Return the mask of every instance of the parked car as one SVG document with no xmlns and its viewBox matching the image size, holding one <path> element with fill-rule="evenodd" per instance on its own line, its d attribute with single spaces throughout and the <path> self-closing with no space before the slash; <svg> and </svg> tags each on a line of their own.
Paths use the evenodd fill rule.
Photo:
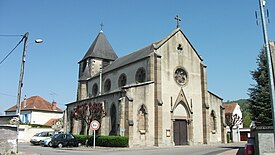
<svg viewBox="0 0 275 155">
<path fill-rule="evenodd" d="M 53 132 L 39 132 L 41 133 L 37 133 L 31 138 L 30 142 L 34 145 L 39 145 L 40 141 L 46 139 L 46 138 L 50 138 L 52 136 Z"/>
<path fill-rule="evenodd" d="M 52 147 L 52 143 L 51 138 L 52 137 L 47 138 L 43 140 L 40 141 L 40 145 L 43 146 L 47 146 Z"/>
<path fill-rule="evenodd" d="M 77 139 L 71 134 L 57 134 L 53 136 L 52 137 L 51 142 L 52 140 L 52 145 L 53 147 L 57 147 L 61 148 L 65 146 L 74 146 L 76 147 L 81 146 L 81 141 Z"/>
</svg>

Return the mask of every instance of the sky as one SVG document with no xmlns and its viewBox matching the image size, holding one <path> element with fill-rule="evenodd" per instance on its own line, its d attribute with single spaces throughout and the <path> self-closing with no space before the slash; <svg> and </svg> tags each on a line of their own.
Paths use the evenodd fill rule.
<svg viewBox="0 0 275 155">
<path fill-rule="evenodd" d="M 57 106 L 64 110 L 65 104 L 76 101 L 78 78 L 78 63 L 83 57 L 101 29 L 100 23 L 104 24 L 103 31 L 115 51 L 119 57 L 123 56 L 164 38 L 176 28 L 176 22 L 174 18 L 177 14 L 181 17 L 180 28 L 202 58 L 207 67 L 208 89 L 225 101 L 249 98 L 248 90 L 254 82 L 249 72 L 257 68 L 256 59 L 264 43 L 261 24 L 256 24 L 255 10 L 259 13 L 259 0 L 235 0 L 225 1 L 211 0 L 207 1 L 203 0 L 116 0 L 39 0 L 0 0 L 0 62 L 15 46 L 22 39 L 22 35 L 29 31 L 25 69 L 21 98 L 38 95 L 50 102 L 57 101 Z M 16 104 L 21 61 L 23 50 L 23 42 L 0 65 L 0 115 L 10 107 Z M 275 40 L 275 1 L 267 0 L 265 8 L 269 10 L 269 18 L 270 22 L 267 26 L 269 40 Z M 34 44 L 35 39 L 43 39 L 43 44 Z"/>
</svg>

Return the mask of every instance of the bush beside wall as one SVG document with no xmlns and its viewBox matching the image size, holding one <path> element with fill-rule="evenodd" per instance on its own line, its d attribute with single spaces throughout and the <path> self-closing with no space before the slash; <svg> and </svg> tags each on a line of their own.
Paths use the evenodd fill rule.
<svg viewBox="0 0 275 155">
<path fill-rule="evenodd" d="M 122 136 L 96 136 L 95 138 L 96 142 L 96 146 L 113 147 L 128 147 L 128 137 Z M 85 135 L 74 135 L 76 139 L 78 139 L 82 141 L 82 144 L 86 144 L 86 140 L 88 139 L 88 145 L 93 146 L 93 136 L 88 136 L 88 137 Z"/>
</svg>

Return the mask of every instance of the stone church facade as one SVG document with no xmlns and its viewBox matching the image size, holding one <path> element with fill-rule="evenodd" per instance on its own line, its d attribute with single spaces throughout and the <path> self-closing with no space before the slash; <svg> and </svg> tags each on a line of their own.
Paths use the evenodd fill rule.
<svg viewBox="0 0 275 155">
<path fill-rule="evenodd" d="M 77 101 L 67 104 L 65 119 L 66 125 L 66 131 L 78 134 L 82 128 L 88 128 L 80 122 L 72 119 L 71 112 L 78 104 L 83 104 L 90 102 L 103 103 L 105 114 L 101 121 L 101 127 L 98 133 L 101 135 L 108 135 L 129 136 L 129 147 L 142 146 L 163 146 L 184 145 L 222 143 L 226 142 L 225 136 L 226 134 L 224 124 L 224 109 L 222 106 L 222 99 L 208 90 L 207 83 L 206 66 L 200 56 L 179 27 L 165 38 L 161 40 L 122 57 L 118 58 L 116 54 L 103 32 L 100 32 L 79 64 L 79 77 L 78 84 Z"/>
</svg>

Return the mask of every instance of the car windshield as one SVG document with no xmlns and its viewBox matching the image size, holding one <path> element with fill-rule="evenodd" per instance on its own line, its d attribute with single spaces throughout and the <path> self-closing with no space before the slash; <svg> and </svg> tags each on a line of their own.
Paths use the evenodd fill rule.
<svg viewBox="0 0 275 155">
<path fill-rule="evenodd" d="M 40 134 L 41 133 L 37 133 L 33 136 L 39 136 Z"/>
<path fill-rule="evenodd" d="M 56 138 L 61 134 L 56 134 L 52 136 L 52 138 Z"/>
<path fill-rule="evenodd" d="M 44 137 L 48 136 L 48 133 L 47 132 L 43 132 L 39 135 L 42 137 Z"/>
</svg>

